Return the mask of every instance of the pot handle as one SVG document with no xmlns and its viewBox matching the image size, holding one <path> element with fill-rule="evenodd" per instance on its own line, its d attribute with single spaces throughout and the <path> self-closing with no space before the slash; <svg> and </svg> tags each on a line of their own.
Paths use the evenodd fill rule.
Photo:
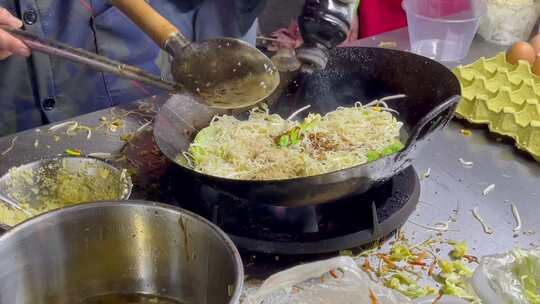
<svg viewBox="0 0 540 304">
<path fill-rule="evenodd" d="M 404 149 L 398 154 L 397 158 L 401 159 L 410 153 L 417 141 L 423 140 L 427 135 L 447 125 L 453 116 L 455 108 L 462 96 L 454 95 L 436 107 L 423 117 L 412 131 L 408 139 Z"/>
</svg>

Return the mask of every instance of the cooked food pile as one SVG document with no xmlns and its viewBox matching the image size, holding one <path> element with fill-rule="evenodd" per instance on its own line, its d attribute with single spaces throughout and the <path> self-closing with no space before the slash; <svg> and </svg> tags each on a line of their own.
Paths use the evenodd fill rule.
<svg viewBox="0 0 540 304">
<path fill-rule="evenodd" d="M 62 160 L 34 170 L 23 166 L 10 169 L 10 178 L 4 190 L 20 203 L 20 204 L 31 216 L 17 209 L 12 208 L 6 204 L 0 203 L 0 223 L 13 226 L 31 217 L 36 216 L 47 211 L 85 202 L 120 199 L 125 188 L 126 173 L 122 172 L 121 177 L 107 168 L 99 167 L 93 164 L 85 164 L 78 167 Z"/>
<path fill-rule="evenodd" d="M 214 117 L 209 126 L 198 133 L 190 147 L 180 155 L 178 161 L 187 162 L 190 167 L 199 172 L 220 177 L 243 180 L 277 180 L 319 175 L 367 163 L 400 151 L 404 146 L 399 140 L 400 130 L 402 126 L 386 103 L 382 100 L 363 105 L 359 101 L 352 107 L 341 107 L 324 115 L 311 113 L 301 121 L 293 121 L 292 117 L 285 119 L 276 114 L 270 114 L 268 108 L 264 106 L 251 110 L 247 120 L 239 120 L 235 117 L 226 115 Z"/>
</svg>

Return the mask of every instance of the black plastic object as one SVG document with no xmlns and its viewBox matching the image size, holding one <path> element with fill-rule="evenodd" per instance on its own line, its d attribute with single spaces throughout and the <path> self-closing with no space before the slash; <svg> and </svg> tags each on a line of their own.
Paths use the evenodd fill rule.
<svg viewBox="0 0 540 304">
<path fill-rule="evenodd" d="M 170 196 L 159 198 L 202 215 L 225 231 L 241 251 L 294 255 L 329 253 L 364 246 L 384 238 L 403 225 L 415 209 L 419 200 L 420 186 L 418 177 L 414 169 L 410 167 L 383 184 L 373 188 L 367 192 L 344 200 L 313 206 L 297 207 L 291 208 L 263 205 L 235 199 L 217 192 L 211 188 L 196 183 L 177 168 L 173 168 L 165 175 L 161 186 L 163 193 Z"/>
<path fill-rule="evenodd" d="M 303 64 L 315 69 L 322 69 L 326 66 L 328 59 L 328 51 L 345 41 L 350 30 L 355 8 L 354 2 L 348 4 L 338 0 L 306 0 L 301 14 L 298 19 L 299 28 L 303 39 L 303 44 L 297 51 L 297 57 Z"/>
<path fill-rule="evenodd" d="M 289 207 L 313 205 L 339 200 L 349 196 L 363 193 L 389 179 L 411 165 L 418 148 L 424 145 L 435 131 L 445 126 L 452 117 L 460 97 L 460 85 L 453 73 L 441 64 L 424 57 L 401 51 L 371 48 L 339 48 L 332 51 L 327 69 L 309 74 L 302 73 L 282 90 L 270 99 L 270 111 L 286 117 L 306 105 L 311 105 L 310 112 L 326 113 L 340 106 L 353 106 L 356 101 L 366 102 L 394 94 L 406 94 L 407 98 L 389 101 L 388 105 L 399 112 L 399 118 L 404 124 L 401 140 L 407 146 L 401 152 L 370 163 L 322 175 L 285 180 L 259 181 L 234 180 L 202 174 L 190 169 L 178 154 L 187 150 L 198 130 L 206 127 L 217 112 L 199 104 L 189 95 L 175 95 L 165 104 L 156 118 L 154 132 L 156 142 L 162 152 L 171 160 L 180 159 L 177 164 L 201 184 L 210 186 L 220 192 L 255 203 Z M 229 112 L 240 118 L 246 118 L 246 112 Z"/>
<path fill-rule="evenodd" d="M 298 19 L 299 26 L 305 45 L 312 46 L 320 45 L 328 49 L 333 48 L 345 41 L 350 29 L 354 11 L 353 10 L 354 4 L 347 4 L 339 1 L 331 0 L 306 0 L 301 14 Z"/>
</svg>

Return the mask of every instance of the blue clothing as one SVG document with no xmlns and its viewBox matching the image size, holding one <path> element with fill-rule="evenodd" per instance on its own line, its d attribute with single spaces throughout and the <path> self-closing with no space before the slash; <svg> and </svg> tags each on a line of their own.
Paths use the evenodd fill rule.
<svg viewBox="0 0 540 304">
<path fill-rule="evenodd" d="M 153 95 L 163 93 L 153 88 L 108 74 L 100 73 L 77 64 L 34 52 L 30 58 L 24 59 L 13 56 L 0 62 L 0 136 L 38 126 Z M 103 0 L 0 0 L 0 5 L 24 21 L 24 29 L 45 38 L 53 39 L 80 48 L 129 64 L 137 66 L 157 75 L 161 74 L 165 55 L 143 32 L 118 10 Z M 264 1 L 258 0 L 147 0 L 153 7 L 182 31 L 187 38 L 198 41 L 216 37 L 237 37 L 253 43 L 255 39 L 255 29 L 254 22 L 257 15 L 263 9 Z"/>
</svg>

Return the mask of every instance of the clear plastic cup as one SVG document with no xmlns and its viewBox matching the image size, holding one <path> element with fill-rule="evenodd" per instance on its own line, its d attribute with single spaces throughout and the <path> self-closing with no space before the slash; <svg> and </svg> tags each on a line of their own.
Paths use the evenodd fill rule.
<svg viewBox="0 0 540 304">
<path fill-rule="evenodd" d="M 407 15 L 409 34 L 411 45 L 411 50 L 415 53 L 440 61 L 457 61 L 464 58 L 467 54 L 478 27 L 480 17 L 486 13 L 486 4 L 485 0 L 403 0 L 402 5 Z"/>
</svg>

